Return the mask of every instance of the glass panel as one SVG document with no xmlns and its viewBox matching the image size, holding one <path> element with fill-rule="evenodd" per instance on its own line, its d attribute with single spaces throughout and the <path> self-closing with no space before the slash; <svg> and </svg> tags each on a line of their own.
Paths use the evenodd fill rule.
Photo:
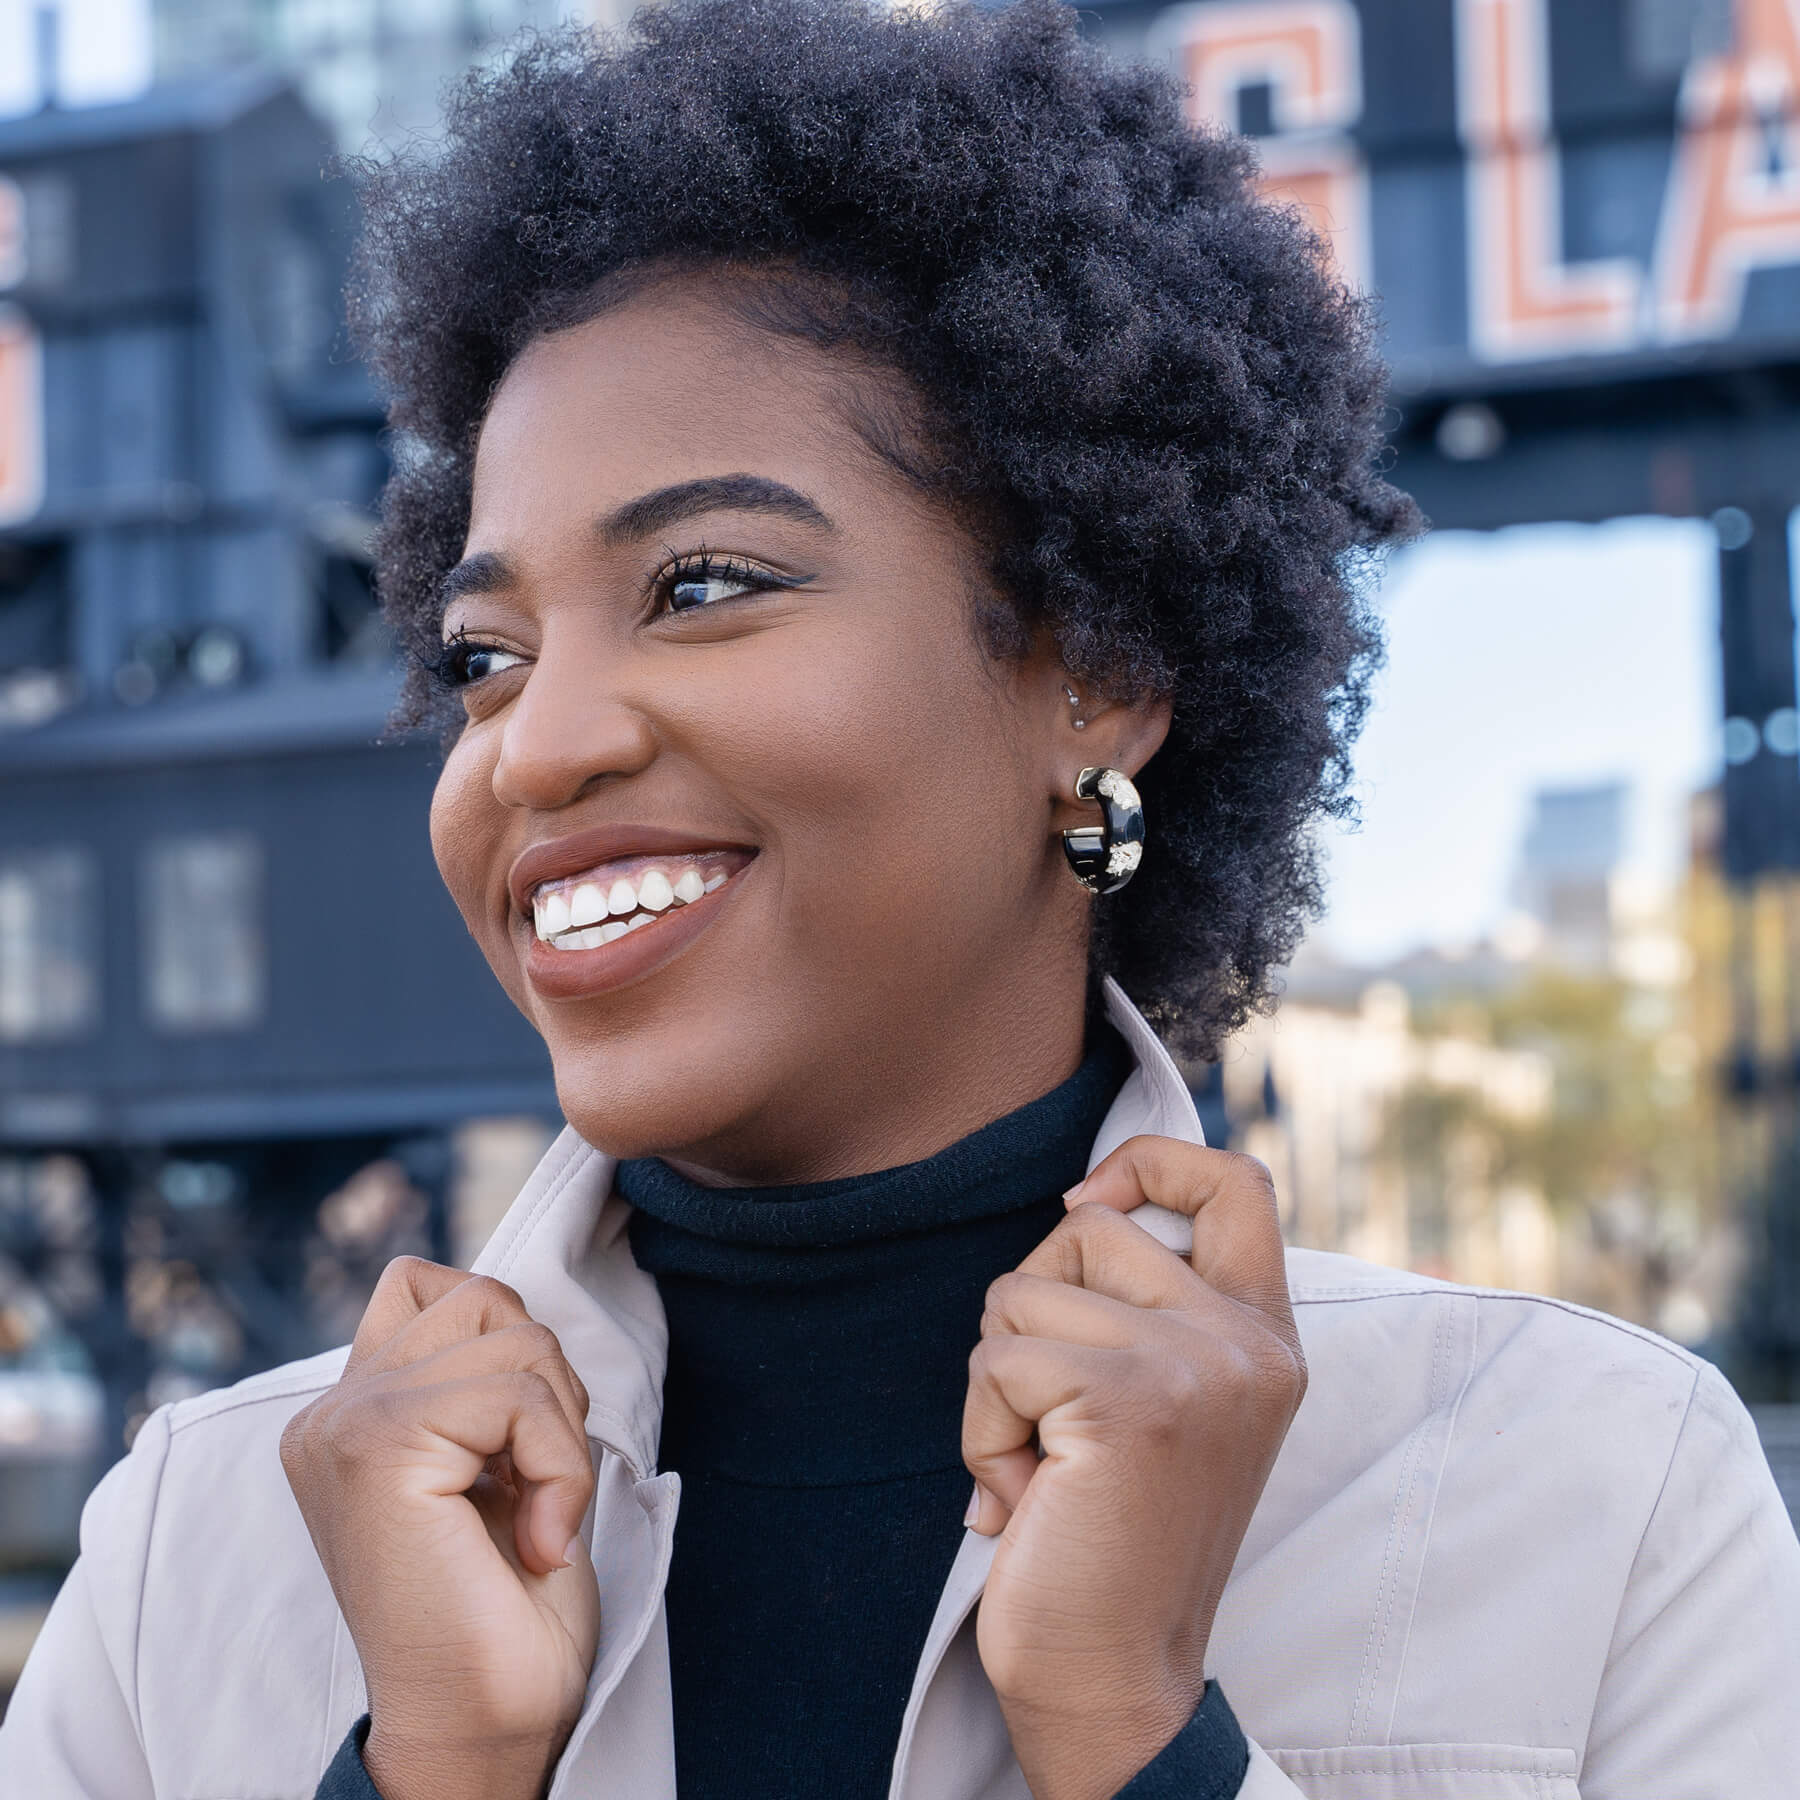
<svg viewBox="0 0 1800 1800">
<path fill-rule="evenodd" d="M 15 1043 L 75 1035 L 93 1026 L 98 1012 L 97 875 L 92 855 L 76 847 L 0 854 L 0 1042 Z"/>
<path fill-rule="evenodd" d="M 263 872 L 261 846 L 250 836 L 171 837 L 152 844 L 145 859 L 144 970 L 146 1011 L 152 1025 L 167 1031 L 202 1031 L 250 1027 L 262 1018 L 266 995 L 266 945 L 263 918 Z"/>
</svg>

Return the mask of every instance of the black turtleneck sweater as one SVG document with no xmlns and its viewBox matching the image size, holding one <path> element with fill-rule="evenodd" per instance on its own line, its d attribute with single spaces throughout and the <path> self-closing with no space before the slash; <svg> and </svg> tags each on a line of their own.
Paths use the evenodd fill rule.
<svg viewBox="0 0 1800 1800">
<path fill-rule="evenodd" d="M 621 1164 L 616 1188 L 635 1208 L 628 1231 L 636 1261 L 655 1277 L 668 1318 L 670 1345 L 659 1461 L 683 1480 L 666 1598 L 680 1800 L 882 1800 L 916 1666 L 963 1530 L 972 1484 L 959 1452 L 963 1401 L 987 1285 L 1022 1261 L 1054 1228 L 1131 1061 L 1109 1030 L 1072 1078 L 1047 1095 L 924 1161 L 860 1177 L 782 1189 L 700 1188 L 655 1159 Z M 1248 1746 L 1215 1683 L 1187 1727 L 1123 1791 L 1120 1800 L 1229 1800 L 1244 1778 Z M 320 1787 L 316 1800 L 370 1800 L 354 1733 Z"/>
</svg>

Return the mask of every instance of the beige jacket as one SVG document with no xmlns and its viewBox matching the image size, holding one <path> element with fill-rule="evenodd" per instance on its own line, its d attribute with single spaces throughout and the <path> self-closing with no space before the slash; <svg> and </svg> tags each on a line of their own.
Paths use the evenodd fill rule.
<svg viewBox="0 0 1800 1800">
<path fill-rule="evenodd" d="M 1448 1285 L 1322 1253 L 1292 1251 L 1288 1270 L 1312 1383 L 1243 1546 L 1212 1639 L 1211 1662 L 1255 1746 L 1242 1800 L 1791 1800 L 1800 1795 L 1800 1551 L 1744 1410 L 1714 1370 L 1650 1333 L 1560 1302 Z M 365 1701 L 356 1655 L 280 1468 L 277 1441 L 289 1415 L 338 1376 L 338 1351 L 157 1412 L 87 1505 L 80 1559 L 58 1599 L 0 1732 L 0 1797 L 21 1800 L 305 1800 Z M 608 1159 L 565 1131 L 476 1264 L 516 1287 L 535 1316 L 553 1327 L 593 1395 L 587 1424 L 600 1475 L 593 1543 L 606 1618 L 584 1709 L 556 1774 L 551 1800 L 668 1800 L 675 1794 L 669 1681 L 662 1604 L 681 1481 L 655 1467 L 666 1332 L 654 1283 L 632 1264 Z M 1027 1800 L 976 1646 L 971 1620 L 993 1544 L 966 1535 L 922 1654 L 892 1771 L 892 1800 Z M 1092 1153 L 1144 1131 L 1200 1141 L 1189 1095 L 1164 1050 L 1115 988 L 1110 1008 L 1139 1060 Z M 1185 1249 L 1189 1222 L 1150 1206 L 1133 1215 L 1164 1242 Z"/>
</svg>

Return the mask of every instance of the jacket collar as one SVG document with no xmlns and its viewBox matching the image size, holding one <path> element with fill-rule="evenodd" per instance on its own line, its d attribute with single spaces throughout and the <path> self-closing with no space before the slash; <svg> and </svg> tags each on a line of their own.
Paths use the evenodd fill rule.
<svg viewBox="0 0 1800 1800">
<path fill-rule="evenodd" d="M 553 1329 L 590 1391 L 587 1433 L 618 1456 L 640 1481 L 655 1469 L 668 1333 L 654 1282 L 633 1262 L 624 1229 L 631 1209 L 613 1193 L 614 1159 L 598 1151 L 567 1127 L 552 1145 L 472 1267 L 515 1288 L 533 1316 Z M 1090 1156 L 1089 1169 L 1130 1136 L 1148 1133 L 1204 1142 L 1191 1095 L 1168 1052 L 1120 987 L 1108 977 L 1103 987 L 1107 1015 L 1131 1051 L 1135 1065 L 1103 1123 Z M 1191 1220 L 1148 1203 L 1132 1215 L 1161 1242 L 1184 1254 L 1191 1246 Z"/>
</svg>

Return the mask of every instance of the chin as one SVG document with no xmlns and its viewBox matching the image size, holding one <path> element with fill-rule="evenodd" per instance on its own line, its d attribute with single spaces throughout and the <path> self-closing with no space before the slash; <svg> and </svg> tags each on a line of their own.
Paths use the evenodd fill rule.
<svg viewBox="0 0 1800 1800">
<path fill-rule="evenodd" d="M 661 1058 L 642 1047 L 553 1053 L 558 1100 L 567 1121 L 589 1145 L 622 1161 L 655 1155 L 673 1155 L 734 1135 L 734 1128 L 755 1105 L 753 1096 L 741 1090 L 743 1066 L 736 1058 L 718 1054 L 719 1037 L 713 1037 L 713 1054 Z M 621 1064 L 629 1062 L 632 1072 L 621 1075 Z"/>
</svg>

